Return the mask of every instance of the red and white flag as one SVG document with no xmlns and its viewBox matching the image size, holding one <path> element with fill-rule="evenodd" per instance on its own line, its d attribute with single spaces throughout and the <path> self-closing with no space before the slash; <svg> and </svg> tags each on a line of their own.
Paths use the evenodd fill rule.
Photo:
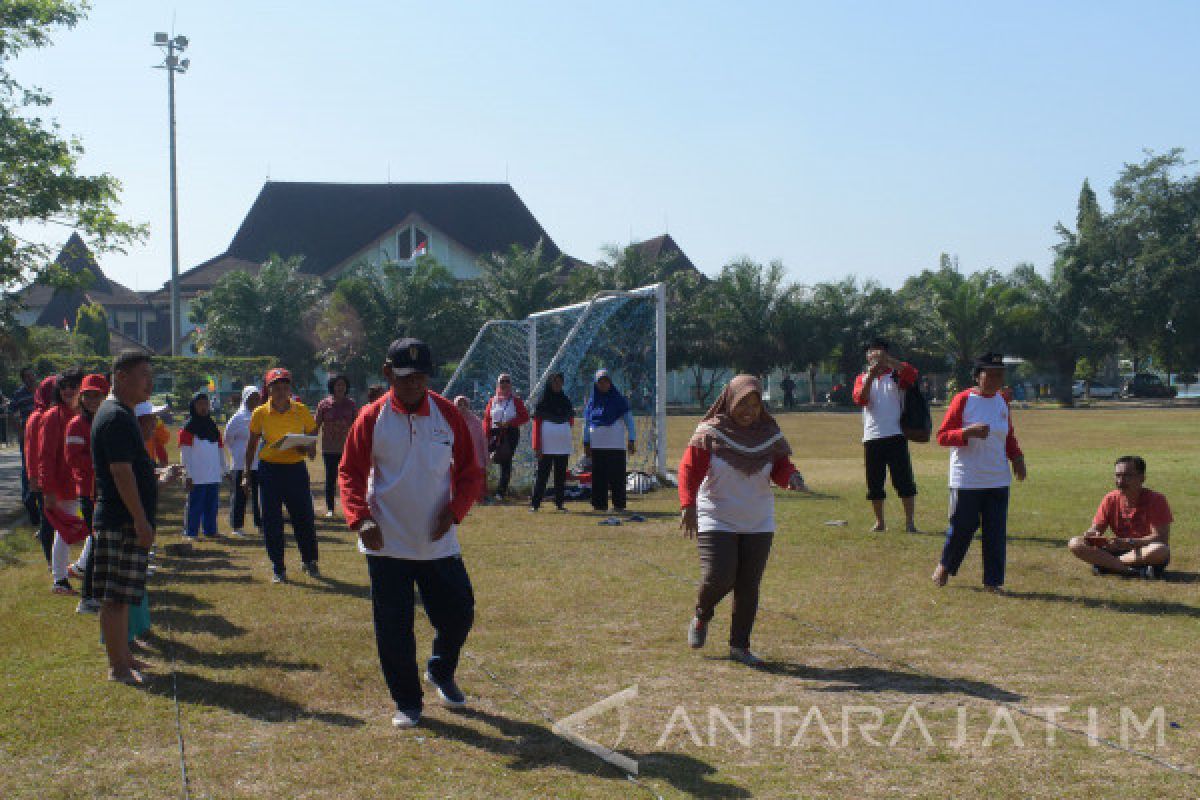
<svg viewBox="0 0 1200 800">
<path fill-rule="evenodd" d="M 423 240 L 413 249 L 413 258 L 421 256 L 427 255 L 428 251 L 428 245 L 427 240 Z"/>
<path fill-rule="evenodd" d="M 62 323 L 64 331 L 70 333 L 71 329 L 68 321 L 65 316 Z"/>
</svg>

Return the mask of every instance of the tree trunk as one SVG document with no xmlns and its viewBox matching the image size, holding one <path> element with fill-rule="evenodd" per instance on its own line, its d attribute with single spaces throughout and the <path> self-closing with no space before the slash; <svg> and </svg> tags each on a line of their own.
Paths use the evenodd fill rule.
<svg viewBox="0 0 1200 800">
<path fill-rule="evenodd" d="M 809 404 L 812 405 L 816 404 L 815 383 L 816 365 L 809 365 L 807 372 L 808 385 L 809 389 Z"/>
<path fill-rule="evenodd" d="M 1074 407 L 1073 389 L 1073 383 L 1075 359 L 1061 360 L 1057 363 L 1055 395 L 1061 407 Z"/>
</svg>

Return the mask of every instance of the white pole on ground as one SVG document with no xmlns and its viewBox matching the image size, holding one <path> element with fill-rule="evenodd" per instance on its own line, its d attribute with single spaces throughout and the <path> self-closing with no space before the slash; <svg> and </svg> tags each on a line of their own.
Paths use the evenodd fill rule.
<svg viewBox="0 0 1200 800">
<path fill-rule="evenodd" d="M 666 304 L 666 283 L 662 282 L 655 285 L 656 311 L 655 331 L 656 335 L 656 406 L 655 410 L 656 420 L 656 469 L 660 477 L 665 477 L 667 468 L 667 376 L 666 361 L 667 339 Z"/>
</svg>

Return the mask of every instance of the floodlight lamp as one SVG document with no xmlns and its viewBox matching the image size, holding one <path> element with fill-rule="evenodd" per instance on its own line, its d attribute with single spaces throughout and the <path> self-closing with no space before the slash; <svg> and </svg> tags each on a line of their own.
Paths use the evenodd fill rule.
<svg viewBox="0 0 1200 800">
<path fill-rule="evenodd" d="M 158 32 L 154 34 L 154 45 L 164 45 L 168 43 L 168 34 L 164 32 Z"/>
<path fill-rule="evenodd" d="M 188 45 L 188 41 L 187 37 L 183 35 L 175 36 L 175 45 L 177 49 L 181 50 L 185 49 Z"/>
<path fill-rule="evenodd" d="M 181 61 L 180 68 L 180 72 L 185 71 L 189 68 L 190 64 L 190 59 L 185 58 Z"/>
</svg>

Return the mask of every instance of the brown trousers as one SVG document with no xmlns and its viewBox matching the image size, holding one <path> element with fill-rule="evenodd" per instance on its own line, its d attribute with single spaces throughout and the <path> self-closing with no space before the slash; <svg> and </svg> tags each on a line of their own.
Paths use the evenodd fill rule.
<svg viewBox="0 0 1200 800">
<path fill-rule="evenodd" d="M 696 535 L 702 570 L 702 576 L 697 598 L 696 616 L 705 622 L 713 617 L 716 605 L 729 593 L 733 591 L 733 606 L 729 645 L 733 647 L 747 648 L 757 612 L 760 585 L 772 544 L 773 533 L 740 534 L 724 532 L 700 532 Z"/>
</svg>

